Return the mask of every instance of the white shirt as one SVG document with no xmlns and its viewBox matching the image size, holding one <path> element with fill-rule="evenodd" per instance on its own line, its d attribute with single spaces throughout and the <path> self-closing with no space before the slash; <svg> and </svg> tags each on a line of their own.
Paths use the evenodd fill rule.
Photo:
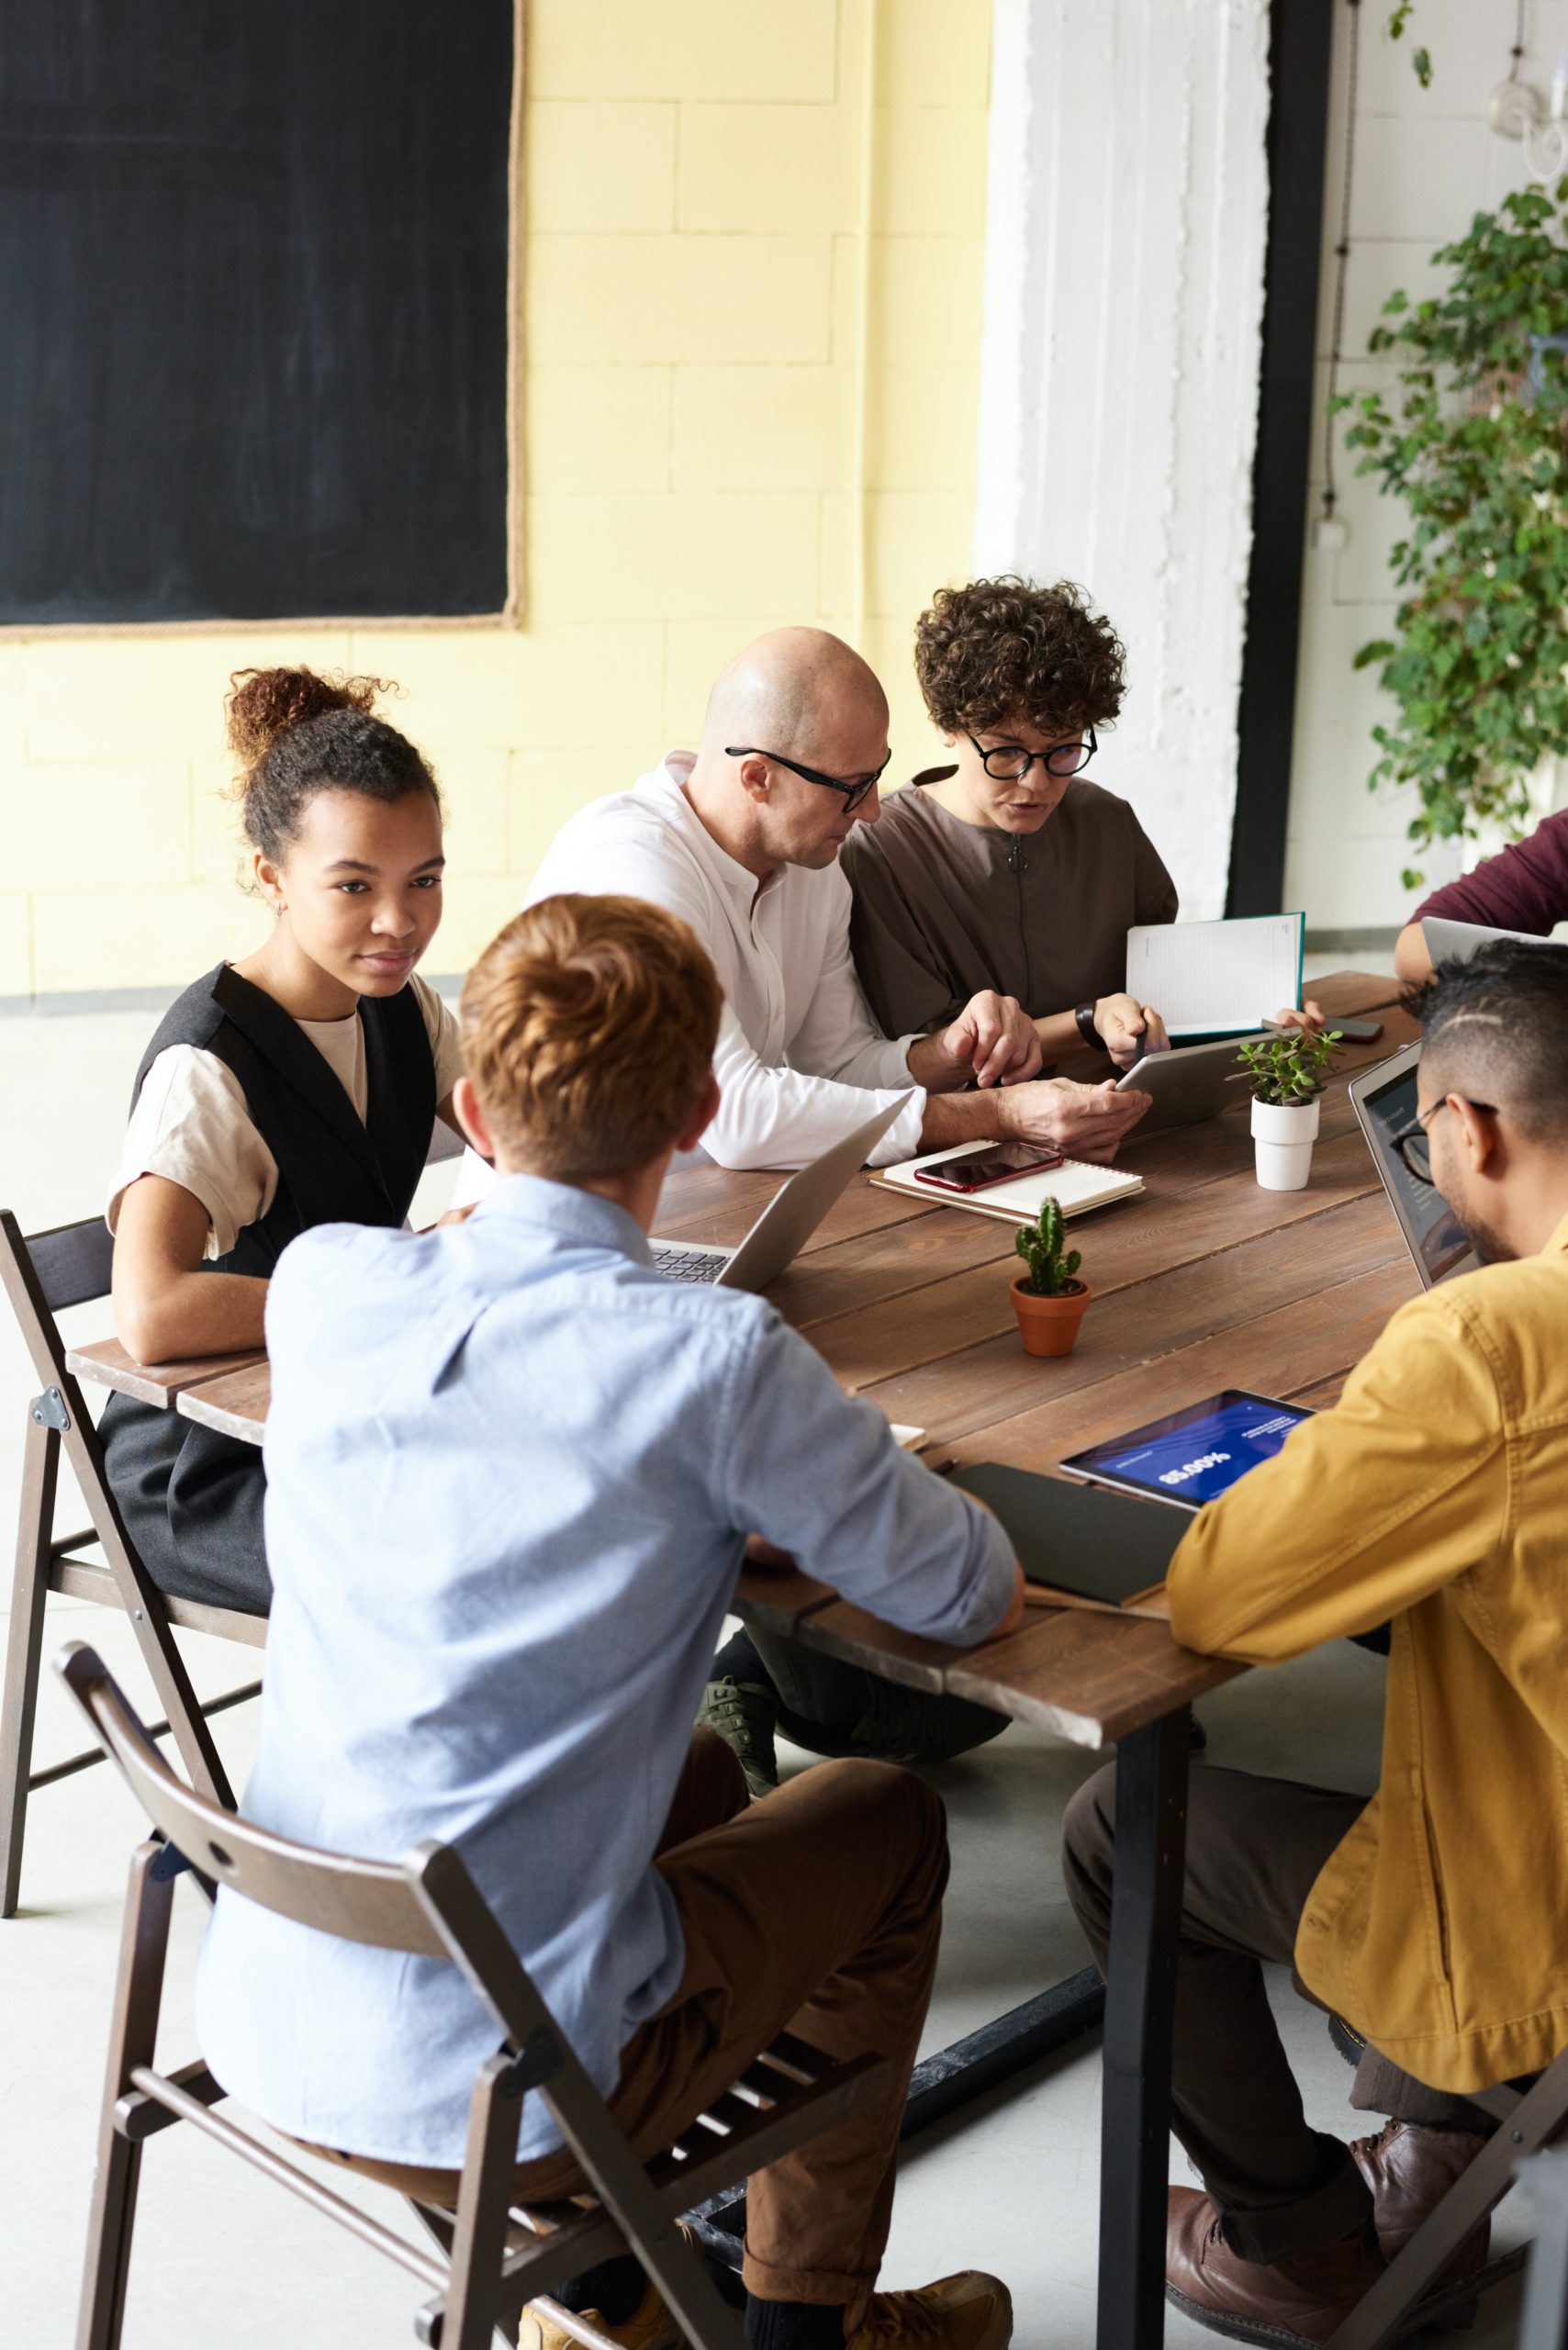
<svg viewBox="0 0 1568 2350">
<path fill-rule="evenodd" d="M 240 1082 L 218 1055 L 194 1046 L 177 1044 L 159 1054 L 148 1071 L 133 1111 L 110 1189 L 106 1219 L 114 1231 L 125 1191 L 143 1174 L 157 1174 L 192 1193 L 205 1207 L 210 1221 L 203 1258 L 217 1259 L 231 1251 L 241 1232 L 268 1213 L 279 1181 L 276 1162 L 252 1119 Z M 333 1069 L 363 1124 L 368 1108 L 368 1085 L 363 1025 L 356 1012 L 342 1020 L 295 1024 Z M 423 1015 L 435 1065 L 436 1100 L 444 1101 L 463 1070 L 461 1035 L 455 1016 L 426 982 L 415 975 L 410 982 Z"/>
<path fill-rule="evenodd" d="M 906 1057 L 919 1032 L 891 1042 L 877 1028 L 859 987 L 849 949 L 850 889 L 837 863 L 818 871 L 787 865 L 763 885 L 713 841 L 684 794 L 695 755 L 675 750 L 627 791 L 594 801 L 566 822 L 533 878 L 526 903 L 561 893 L 626 894 L 656 903 L 689 923 L 714 962 L 726 1000 L 713 1064 L 723 1099 L 702 1146 L 718 1163 L 736 1169 L 801 1166 L 815 1158 L 912 1086 Z M 893 1164 L 916 1154 L 924 1112 L 924 1091 L 917 1089 L 871 1155 L 875 1164 Z"/>
</svg>

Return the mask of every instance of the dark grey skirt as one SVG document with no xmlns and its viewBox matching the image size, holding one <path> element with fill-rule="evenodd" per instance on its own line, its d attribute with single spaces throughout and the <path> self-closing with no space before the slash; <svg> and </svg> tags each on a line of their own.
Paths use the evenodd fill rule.
<svg viewBox="0 0 1568 2350">
<path fill-rule="evenodd" d="M 271 1588 L 263 1548 L 263 1512 L 265 1481 L 260 1448 L 117 1393 L 111 1395 L 100 1424 L 107 1477 L 136 1549 L 156 1586 L 171 1596 L 264 1616 L 270 1608 Z"/>
</svg>

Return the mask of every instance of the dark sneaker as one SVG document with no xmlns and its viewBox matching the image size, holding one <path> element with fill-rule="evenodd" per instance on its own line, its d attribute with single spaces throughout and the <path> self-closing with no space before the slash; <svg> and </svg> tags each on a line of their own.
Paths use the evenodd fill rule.
<svg viewBox="0 0 1568 2350">
<path fill-rule="evenodd" d="M 696 1724 L 715 1733 L 736 1754 L 753 1798 L 760 1797 L 778 1787 L 778 1778 L 774 1736 L 778 1712 L 778 1699 L 770 1687 L 724 1676 L 707 1684 Z"/>
<path fill-rule="evenodd" d="M 1166 2298 L 1199 2323 L 1231 2339 L 1292 2350 L 1294 2344 L 1326 2343 L 1382 2274 L 1386 2266 L 1372 2227 L 1325 2250 L 1271 2264 L 1246 2261 L 1225 2243 L 1220 2214 L 1207 2196 L 1192 2188 L 1169 2189 L 1166 2269 Z"/>
</svg>

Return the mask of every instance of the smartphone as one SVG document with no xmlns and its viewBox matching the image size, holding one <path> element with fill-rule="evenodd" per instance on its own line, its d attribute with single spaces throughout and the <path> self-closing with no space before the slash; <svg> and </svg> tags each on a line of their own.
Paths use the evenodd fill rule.
<svg viewBox="0 0 1568 2350">
<path fill-rule="evenodd" d="M 1358 1015 L 1338 1017 L 1329 1014 L 1325 1017 L 1325 1030 L 1336 1031 L 1348 1041 L 1373 1041 L 1383 1034 L 1383 1024 L 1379 1020 Z M 1294 1033 L 1274 1021 L 1267 1021 L 1262 1025 L 1273 1033 Z"/>
<path fill-rule="evenodd" d="M 915 1181 L 948 1191 L 969 1193 L 1036 1171 L 1047 1169 L 1064 1164 L 1063 1154 L 1047 1147 L 1014 1143 L 915 1170 Z"/>
</svg>

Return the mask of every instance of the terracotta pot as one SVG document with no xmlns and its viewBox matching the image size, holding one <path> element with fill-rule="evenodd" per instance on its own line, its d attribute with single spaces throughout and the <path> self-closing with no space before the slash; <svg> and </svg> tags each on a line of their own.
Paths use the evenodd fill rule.
<svg viewBox="0 0 1568 2350">
<path fill-rule="evenodd" d="M 1073 1351 L 1081 1320 L 1091 1302 L 1090 1285 L 1080 1280 L 1074 1280 L 1060 1296 L 1036 1295 L 1027 1286 L 1030 1275 L 1021 1272 L 1011 1282 L 1011 1294 L 1025 1351 L 1036 1357 L 1063 1357 Z"/>
</svg>

